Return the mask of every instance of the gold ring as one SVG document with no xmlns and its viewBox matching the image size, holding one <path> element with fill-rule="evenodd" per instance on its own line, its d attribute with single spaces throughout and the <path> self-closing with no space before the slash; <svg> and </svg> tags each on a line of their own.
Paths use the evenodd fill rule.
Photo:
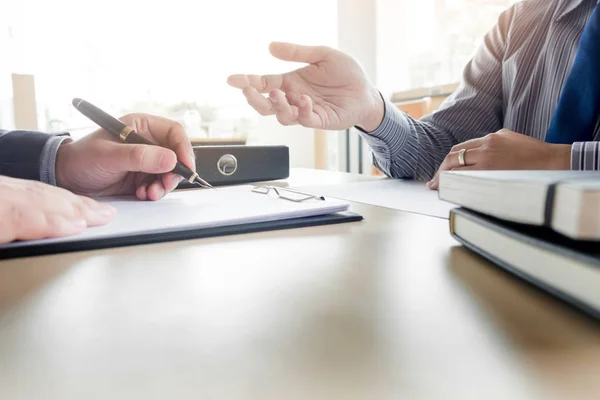
<svg viewBox="0 0 600 400">
<path fill-rule="evenodd" d="M 126 142 L 127 138 L 130 133 L 134 131 L 134 129 L 126 126 L 120 133 L 120 139 L 124 142 Z"/>
<path fill-rule="evenodd" d="M 465 154 L 467 150 L 468 149 L 461 149 L 463 150 L 459 151 L 458 156 L 459 163 L 461 166 L 465 166 L 466 165 L 465 158 Z"/>
</svg>

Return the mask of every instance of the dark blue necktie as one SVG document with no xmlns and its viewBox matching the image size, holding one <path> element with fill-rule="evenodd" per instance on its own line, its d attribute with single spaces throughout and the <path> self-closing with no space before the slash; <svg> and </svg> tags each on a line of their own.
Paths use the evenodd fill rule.
<svg viewBox="0 0 600 400">
<path fill-rule="evenodd" d="M 583 141 L 589 141 L 593 139 L 594 130 L 600 116 L 600 3 L 595 9 L 580 39 L 579 46 L 572 69 L 563 88 L 554 116 L 545 140 L 550 143 L 567 144 Z"/>
</svg>

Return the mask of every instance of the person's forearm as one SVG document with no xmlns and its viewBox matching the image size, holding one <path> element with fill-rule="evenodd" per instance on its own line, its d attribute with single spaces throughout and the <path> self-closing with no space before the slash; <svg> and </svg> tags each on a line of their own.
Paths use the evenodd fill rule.
<svg viewBox="0 0 600 400">
<path fill-rule="evenodd" d="M 49 184 L 56 185 L 55 173 L 55 166 L 56 154 L 61 143 L 69 137 L 66 133 L 56 134 L 49 134 L 33 131 L 12 130 L 14 131 L 0 131 L 0 175 L 23 179 L 36 180 Z"/>
<path fill-rule="evenodd" d="M 577 142 L 573 144 L 571 154 L 571 170 L 600 170 L 600 142 Z"/>
<path fill-rule="evenodd" d="M 372 132 L 367 132 L 359 128 L 362 136 L 372 150 L 374 158 L 374 163 L 382 172 L 391 177 L 401 179 L 411 179 L 428 180 L 434 175 L 448 150 L 456 141 L 451 134 L 435 124 L 422 120 L 416 120 L 398 109 L 393 103 L 386 101 L 384 116 L 380 125 Z"/>
<path fill-rule="evenodd" d="M 417 120 L 400 111 L 392 102 L 386 101 L 385 117 L 379 127 L 370 133 L 362 132 L 363 136 L 373 149 L 376 166 L 389 176 L 397 178 L 414 178 L 422 180 L 429 180 L 434 176 L 445 157 L 453 146 L 471 139 L 479 138 L 504 128 L 504 105 L 502 80 L 503 72 L 503 62 L 506 49 L 507 37 L 512 21 L 513 7 L 501 15 L 496 26 L 489 31 L 480 47 L 463 71 L 463 78 L 457 91 L 447 98 L 436 112 Z M 378 120 L 374 114 L 373 122 Z"/>
</svg>

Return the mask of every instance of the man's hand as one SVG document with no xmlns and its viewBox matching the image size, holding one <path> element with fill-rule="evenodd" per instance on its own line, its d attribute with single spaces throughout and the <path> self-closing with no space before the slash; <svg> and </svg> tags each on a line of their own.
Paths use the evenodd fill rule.
<svg viewBox="0 0 600 400">
<path fill-rule="evenodd" d="M 300 124 L 306 127 L 329 130 L 337 130 L 346 129 L 356 125 L 369 132 L 375 130 L 383 120 L 384 108 L 383 101 L 379 93 L 368 80 L 360 65 L 351 57 L 339 51 L 326 47 L 311 47 L 285 43 L 271 43 L 270 52 L 274 57 L 286 61 L 308 63 L 309 65 L 294 71 L 280 75 L 233 75 L 228 78 L 228 84 L 242 90 L 249 104 L 261 115 L 275 115 L 280 123 L 284 125 Z M 268 93 L 267 99 L 261 93 Z"/>
<path fill-rule="evenodd" d="M 43 183 L 0 176 L 0 220 L 2 224 L 0 231 L 0 244 L 7 243 L 17 240 L 29 240 L 60 237 L 73 235 L 82 232 L 86 227 L 106 224 L 114 218 L 116 211 L 112 206 L 99 203 L 89 198 L 76 195 L 66 190 L 49 185 Z"/>
<path fill-rule="evenodd" d="M 435 177 L 427 184 L 430 189 L 437 190 L 439 186 L 439 176 L 442 171 L 487 170 L 570 170 L 571 145 L 559 145 L 546 143 L 509 130 L 502 130 L 480 138 L 470 140 L 453 147 L 442 163 Z M 466 149 L 464 156 L 465 166 L 461 166 L 459 159 L 459 151 Z"/>
<path fill-rule="evenodd" d="M 176 187 L 182 178 L 170 172 L 175 166 L 177 158 L 188 167 L 195 171 L 195 162 L 191 144 L 181 124 L 164 118 L 141 114 L 130 114 L 119 119 L 159 146 L 122 143 L 113 135 L 103 130 L 99 130 L 80 140 L 61 145 L 57 154 L 56 167 L 57 185 L 78 194 L 90 196 L 135 195 L 141 200 L 159 200 Z"/>
</svg>

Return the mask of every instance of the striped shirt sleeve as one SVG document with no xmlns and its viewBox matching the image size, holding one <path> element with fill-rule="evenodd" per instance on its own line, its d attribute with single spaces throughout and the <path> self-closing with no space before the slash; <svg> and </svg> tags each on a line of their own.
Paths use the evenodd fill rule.
<svg viewBox="0 0 600 400">
<path fill-rule="evenodd" d="M 503 128 L 503 107 L 502 64 L 506 48 L 506 38 L 512 19 L 513 7 L 501 15 L 497 24 L 486 36 L 483 43 L 473 58 L 464 69 L 462 82 L 456 92 L 446 99 L 436 112 L 417 120 L 402 112 L 391 102 L 385 100 L 385 113 L 383 121 L 377 129 L 371 133 L 359 132 L 373 151 L 374 163 L 382 172 L 393 178 L 427 180 L 433 177 L 446 156 L 454 145 L 498 131 Z"/>
<path fill-rule="evenodd" d="M 577 142 L 572 145 L 571 162 L 571 170 L 600 170 L 600 142 Z"/>
<path fill-rule="evenodd" d="M 385 109 L 383 121 L 377 129 L 369 134 L 359 128 L 359 133 L 372 150 L 373 154 L 373 164 L 386 175 L 397 178 L 412 178 L 414 175 L 414 157 L 410 160 L 404 159 L 402 154 L 407 141 L 411 141 L 411 148 L 415 148 L 418 141 L 416 135 L 412 134 L 411 130 L 410 117 L 398 109 L 395 105 L 388 101 L 384 101 Z"/>
</svg>

